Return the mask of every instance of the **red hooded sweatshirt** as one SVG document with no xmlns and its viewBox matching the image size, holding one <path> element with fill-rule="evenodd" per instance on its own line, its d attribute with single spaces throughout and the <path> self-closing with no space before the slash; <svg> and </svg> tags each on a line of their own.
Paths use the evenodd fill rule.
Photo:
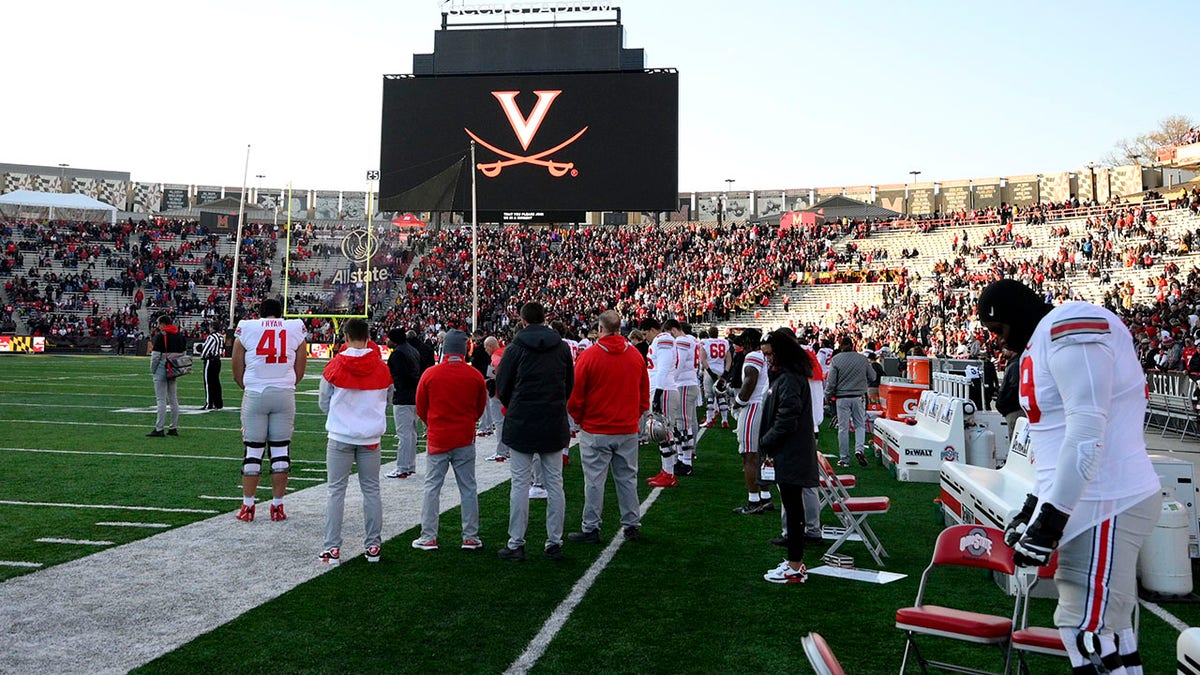
<svg viewBox="0 0 1200 675">
<path fill-rule="evenodd" d="M 625 338 L 619 335 L 606 335 L 578 356 L 575 366 L 575 382 L 568 403 L 568 413 L 587 433 L 612 435 L 637 433 L 641 415 L 650 408 L 648 371 L 641 353 Z"/>
<path fill-rule="evenodd" d="M 415 402 L 417 415 L 427 426 L 427 453 L 437 454 L 474 444 L 476 425 L 487 404 L 487 392 L 484 378 L 480 372 L 467 363 L 463 355 L 446 355 L 442 362 L 430 368 L 423 373 L 418 383 Z"/>
</svg>

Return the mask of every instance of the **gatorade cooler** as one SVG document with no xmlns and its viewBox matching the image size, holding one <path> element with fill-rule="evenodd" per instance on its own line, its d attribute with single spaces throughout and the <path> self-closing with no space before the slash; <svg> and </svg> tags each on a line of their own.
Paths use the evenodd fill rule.
<svg viewBox="0 0 1200 675">
<path fill-rule="evenodd" d="M 898 381 L 881 383 L 880 388 L 880 395 L 883 400 L 884 418 L 894 420 L 902 420 L 912 417 L 916 409 L 921 393 L 930 388 L 926 385 Z"/>
<path fill-rule="evenodd" d="M 927 388 L 931 385 L 931 358 L 924 356 L 909 356 L 907 359 L 907 378 L 916 384 L 923 385 Z"/>
</svg>

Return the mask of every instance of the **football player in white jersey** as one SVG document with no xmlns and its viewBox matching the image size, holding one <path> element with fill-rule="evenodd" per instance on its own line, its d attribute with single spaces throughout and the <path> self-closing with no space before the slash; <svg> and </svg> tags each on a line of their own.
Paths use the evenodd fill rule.
<svg viewBox="0 0 1200 675">
<path fill-rule="evenodd" d="M 718 411 L 720 412 L 722 427 L 728 429 L 729 405 L 727 396 L 718 396 L 713 388 L 719 380 L 724 380 L 726 374 L 732 366 L 733 350 L 728 341 L 720 337 L 717 327 L 713 326 L 707 330 L 707 337 L 701 339 L 701 364 L 703 372 L 703 390 L 706 402 L 706 418 L 703 425 L 711 429 L 715 424 Z"/>
<path fill-rule="evenodd" d="M 676 389 L 679 401 L 676 425 L 682 434 L 679 445 L 679 455 L 674 468 L 676 475 L 688 476 L 693 474 L 693 463 L 698 425 L 696 410 L 700 401 L 700 388 L 699 371 L 701 354 L 699 341 L 692 335 L 688 324 L 678 324 L 679 327 L 670 330 L 675 340 L 676 362 Z"/>
<path fill-rule="evenodd" d="M 668 420 L 674 421 L 673 407 L 678 396 L 675 383 L 675 371 L 677 363 L 677 356 L 673 337 L 669 330 L 671 325 L 678 327 L 678 321 L 669 318 L 663 325 L 654 319 L 646 319 L 641 324 L 650 342 L 647 354 L 651 392 L 651 410 L 666 416 Z M 667 440 L 659 446 L 663 466 L 659 474 L 646 480 L 651 487 L 673 487 L 678 484 L 674 472 L 679 434 L 678 430 L 672 428 Z"/>
<path fill-rule="evenodd" d="M 243 504 L 236 518 L 248 522 L 254 520 L 256 494 L 264 461 L 269 461 L 273 496 L 270 512 L 272 521 L 286 520 L 283 501 L 290 470 L 290 443 L 294 431 L 296 386 L 305 374 L 307 356 L 305 327 L 300 319 L 282 319 L 282 306 L 278 300 L 267 299 L 260 302 L 259 315 L 263 318 L 240 321 L 236 327 L 232 361 L 233 378 L 244 392 L 241 408 L 242 430 L 245 451 L 242 470 Z"/>
<path fill-rule="evenodd" d="M 1055 578 L 1059 599 L 1055 621 L 1076 673 L 1142 673 L 1132 618 L 1137 601 L 1136 564 L 1141 547 L 1157 523 L 1161 506 L 1161 485 L 1146 452 L 1142 428 L 1146 404 L 1146 379 L 1134 350 L 1132 336 L 1119 317 L 1104 308 L 1085 302 L 1068 302 L 1053 308 L 1036 292 L 1015 280 L 1000 280 L 986 287 L 978 299 L 979 320 L 1008 348 L 1020 352 L 1019 400 L 1029 419 L 1031 455 L 1036 471 L 1034 491 L 1006 528 L 1005 541 L 1015 549 L 1018 566 L 1045 566 L 1058 552 L 1058 566 Z"/>
<path fill-rule="evenodd" d="M 743 363 L 742 386 L 734 397 L 733 404 L 738 413 L 738 424 L 736 432 L 739 452 L 742 456 L 744 481 L 748 494 L 748 503 L 733 510 L 736 514 L 757 514 L 774 509 L 770 491 L 763 489 L 759 482 L 760 463 L 758 453 L 762 405 L 769 386 L 768 367 L 761 349 L 762 333 L 758 328 L 748 328 L 742 332 L 739 342 L 747 353 Z"/>
</svg>

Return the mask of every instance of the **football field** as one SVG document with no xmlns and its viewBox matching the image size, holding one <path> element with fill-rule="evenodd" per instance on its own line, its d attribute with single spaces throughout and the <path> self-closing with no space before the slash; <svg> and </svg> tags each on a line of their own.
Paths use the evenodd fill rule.
<svg viewBox="0 0 1200 675">
<path fill-rule="evenodd" d="M 344 563 L 331 569 L 315 559 L 322 546 L 325 438 L 316 393 L 322 362 L 313 360 L 298 395 L 288 522 L 233 520 L 240 490 L 239 393 L 224 362 L 225 410 L 203 413 L 203 384 L 198 374 L 180 379 L 180 437 L 146 438 L 154 423 L 154 398 L 146 358 L 39 356 L 0 357 L 0 672 L 26 672 L 64 643 L 75 644 L 70 660 L 54 659 L 56 672 L 126 671 L 423 672 L 810 673 L 799 639 L 811 630 L 823 633 L 849 673 L 897 672 L 904 641 L 893 625 L 895 609 L 911 604 L 941 524 L 936 512 L 937 485 L 896 482 L 877 464 L 849 469 L 859 478 L 854 494 L 891 496 L 892 511 L 870 521 L 889 553 L 884 570 L 908 576 L 892 583 L 878 584 L 813 574 L 804 585 L 779 586 L 761 579 L 784 555 L 767 541 L 781 530 L 777 512 L 748 517 L 731 513 L 745 499 L 733 432 L 709 429 L 700 441 L 695 474 L 667 491 L 638 486 L 644 510 L 642 541 L 620 542 L 615 496 L 607 491 L 602 545 L 564 543 L 565 561 L 555 563 L 541 555 L 545 503 L 532 502 L 526 562 L 510 564 L 494 554 L 507 538 L 508 490 L 506 466 L 483 462 L 495 440 L 480 439 L 479 460 L 482 551 L 460 551 L 457 490 L 449 476 L 442 494 L 441 551 L 423 552 L 409 547 L 419 530 L 420 484 L 414 479 L 384 481 L 385 542 L 382 562 L 370 565 L 360 557 L 362 524 L 353 481 L 348 492 Z M 1012 602 L 980 571 L 948 576 L 931 591 L 950 604 L 1007 614 Z M 1141 636 L 1146 672 L 1171 672 L 1178 629 L 1153 611 L 1142 610 Z M 929 654 L 999 670 L 996 651 L 925 641 Z M 567 532 L 579 529 L 583 477 L 575 451 L 565 474 Z M 1196 626 L 1200 609 L 1184 604 L 1163 607 L 1181 623 Z M 862 545 L 852 541 L 841 549 L 863 567 L 877 568 Z M 641 477 L 658 472 L 658 452 L 642 447 Z M 1053 601 L 1034 600 L 1034 622 L 1049 625 Z M 385 472 L 394 461 L 394 435 L 384 437 Z M 1062 663 L 1034 660 L 1035 672 L 1060 672 Z M 836 448 L 834 433 L 823 429 L 821 444 L 828 453 Z M 821 546 L 805 554 L 810 569 L 820 565 Z"/>
</svg>

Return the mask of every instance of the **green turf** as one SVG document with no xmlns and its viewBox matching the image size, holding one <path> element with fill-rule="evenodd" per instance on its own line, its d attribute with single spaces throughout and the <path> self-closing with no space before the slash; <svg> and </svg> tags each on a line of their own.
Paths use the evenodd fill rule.
<svg viewBox="0 0 1200 675">
<path fill-rule="evenodd" d="M 895 482 L 880 466 L 850 469 L 860 480 L 853 493 L 891 495 L 892 512 L 871 521 L 890 554 L 885 568 L 910 577 L 884 586 L 813 576 L 803 587 L 766 584 L 760 576 L 782 559 L 783 551 L 766 543 L 779 532 L 778 514 L 739 516 L 730 511 L 744 500 L 733 433 L 716 428 L 701 440 L 696 476 L 681 479 L 682 487 L 663 491 L 644 518 L 643 541 L 623 545 L 533 668 L 537 672 L 750 672 L 775 673 L 808 672 L 799 638 L 812 629 L 823 633 L 850 673 L 896 672 L 903 638 L 893 625 L 895 608 L 910 604 L 940 526 L 933 507 L 937 486 Z M 516 659 L 604 547 L 567 543 L 567 560 L 556 564 L 542 556 L 544 504 L 532 502 L 527 562 L 517 564 L 497 560 L 495 550 L 506 539 L 508 486 L 503 484 L 481 495 L 482 551 L 415 551 L 409 547 L 415 528 L 384 544 L 382 563 L 349 562 L 146 665 L 142 672 L 196 672 L 204 669 L 292 672 L 502 672 Z M 147 439 L 153 414 L 111 412 L 118 408 L 154 405 L 145 359 L 45 357 L 0 357 L 0 423 L 6 429 L 4 447 L 161 454 L 167 457 L 0 452 L 1 500 L 231 510 L 230 504 L 198 499 L 199 494 L 236 495 L 241 451 L 235 410 L 182 417 L 180 438 Z M 36 544 L 38 536 L 126 542 L 158 531 L 96 526 L 101 519 L 183 524 L 210 517 L 205 514 L 103 511 L 0 505 L 0 541 L 7 559 L 56 564 L 89 554 L 95 547 Z M 946 578 L 933 590 L 948 602 L 1006 614 L 1012 602 L 978 571 Z M 1169 672 L 1174 660 L 1175 630 L 1158 618 L 1142 612 L 1142 646 L 1148 672 Z M 299 466 L 320 467 L 323 457 L 322 415 L 300 414 L 292 453 Z M 991 651 L 926 640 L 929 651 L 980 667 L 1000 668 Z M 582 475 L 577 461 L 566 467 L 567 531 L 578 529 L 582 502 Z M 194 406 L 203 403 L 199 377 L 180 379 L 181 401 Z M 606 541 L 619 532 L 615 499 L 609 487 L 604 516 Z M 297 411 L 316 414 L 315 379 L 303 382 Z M 647 447 L 640 456 L 643 477 L 658 471 L 658 454 Z M 842 549 L 863 566 L 875 567 L 862 545 L 851 542 Z M 1034 621 L 1048 625 L 1054 602 L 1035 599 Z M 1200 620 L 1197 607 L 1166 606 L 1188 624 Z M 226 405 L 235 406 L 240 398 L 226 371 Z M 447 534 L 457 532 L 458 510 L 441 517 Z M 1059 663 L 1040 661 L 1034 672 L 1060 672 Z M 31 572 L 15 568 L 0 568 L 0 580 Z M 836 446 L 832 432 L 825 431 L 821 443 L 828 452 Z M 818 549 L 807 556 L 810 567 L 817 565 Z M 82 422 L 119 426 L 74 426 Z"/>
</svg>

